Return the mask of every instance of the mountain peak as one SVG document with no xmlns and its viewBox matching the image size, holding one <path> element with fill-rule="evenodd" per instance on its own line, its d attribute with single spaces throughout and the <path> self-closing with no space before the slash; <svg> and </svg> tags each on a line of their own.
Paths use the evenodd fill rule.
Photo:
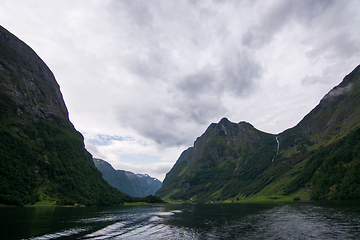
<svg viewBox="0 0 360 240">
<path fill-rule="evenodd" d="M 196 202 L 217 201 L 221 200 L 234 201 L 252 198 L 258 200 L 259 195 L 263 200 L 276 199 L 280 196 L 293 197 L 297 199 L 306 200 L 302 195 L 310 195 L 315 199 L 330 198 L 360 198 L 352 189 L 360 189 L 355 179 L 359 172 L 358 155 L 358 141 L 360 134 L 360 65 L 355 70 L 345 77 L 341 84 L 333 88 L 312 111 L 308 114 L 294 127 L 276 135 L 259 131 L 247 122 L 232 123 L 227 118 L 223 118 L 217 123 L 212 123 L 201 136 L 197 138 L 193 147 L 184 151 L 179 158 L 164 180 L 162 188 L 158 191 L 156 195 L 169 199 Z M 300 189 L 305 189 L 300 195 L 296 195 Z M 338 157 L 333 157 L 330 151 Z"/>
<path fill-rule="evenodd" d="M 218 124 L 222 124 L 231 123 L 228 119 L 229 118 L 223 117 L 219 122 Z"/>
</svg>

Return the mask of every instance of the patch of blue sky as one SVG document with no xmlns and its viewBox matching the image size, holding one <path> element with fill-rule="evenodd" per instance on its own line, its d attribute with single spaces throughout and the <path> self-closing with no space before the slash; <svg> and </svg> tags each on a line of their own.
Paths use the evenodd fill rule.
<svg viewBox="0 0 360 240">
<path fill-rule="evenodd" d="M 117 141 L 135 141 L 135 139 L 129 136 L 125 136 L 111 135 L 107 135 L 99 134 L 92 138 L 87 138 L 86 141 L 91 144 L 97 146 L 103 146 L 110 145 L 112 142 Z M 146 145 L 145 143 L 141 145 Z"/>
</svg>

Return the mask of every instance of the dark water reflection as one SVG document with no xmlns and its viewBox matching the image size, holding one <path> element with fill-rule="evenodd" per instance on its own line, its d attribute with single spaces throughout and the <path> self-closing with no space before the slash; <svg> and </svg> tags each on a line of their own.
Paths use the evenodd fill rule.
<svg viewBox="0 0 360 240">
<path fill-rule="evenodd" d="M 231 204 L 181 205 L 122 207 L 57 208 L 0 208 L 0 239 L 355 239 L 360 238 L 360 201 L 346 201 L 344 202 L 287 203 Z"/>
</svg>

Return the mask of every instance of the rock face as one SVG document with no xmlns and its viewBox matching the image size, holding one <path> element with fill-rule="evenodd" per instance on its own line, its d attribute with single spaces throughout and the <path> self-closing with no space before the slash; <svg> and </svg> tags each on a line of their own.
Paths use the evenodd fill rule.
<svg viewBox="0 0 360 240">
<path fill-rule="evenodd" d="M 109 185 L 102 179 L 101 174 L 93 164 L 92 157 L 85 149 L 82 135 L 76 131 L 68 118 L 68 112 L 58 85 L 51 71 L 32 49 L 5 29 L 0 26 L 0 184 L 0 203 L 20 205 L 32 203 L 42 200 L 59 204 L 75 204 L 96 205 L 119 204 L 130 197 L 120 192 Z"/>
<path fill-rule="evenodd" d="M 207 129 L 204 134 L 195 141 L 194 146 L 184 151 L 166 177 L 162 188 L 155 194 L 165 199 L 200 202 L 225 200 L 229 201 L 246 200 L 265 200 L 283 198 L 289 199 L 310 197 L 314 199 L 349 199 L 360 198 L 359 176 L 360 166 L 360 65 L 336 87 L 330 91 L 312 111 L 296 126 L 277 135 L 260 132 L 247 122 L 233 123 L 224 118 L 217 124 L 213 123 Z"/>
<path fill-rule="evenodd" d="M 10 103 L 14 106 L 18 117 L 30 118 L 33 120 L 42 119 L 46 119 L 51 121 L 70 125 L 67 109 L 63 100 L 59 85 L 57 83 L 53 74 L 44 62 L 37 56 L 35 52 L 24 43 L 11 34 L 6 30 L 0 26 L 0 70 L 2 95 L 7 96 L 12 102 Z"/>
<path fill-rule="evenodd" d="M 133 197 L 145 197 L 150 195 L 154 195 L 157 190 L 161 188 L 162 182 L 155 178 L 151 177 L 147 174 L 135 174 L 129 171 L 120 170 L 116 170 L 107 162 L 101 159 L 94 158 L 93 160 L 96 166 L 102 173 L 105 180 L 112 186 L 118 189 L 122 192 L 127 194 Z"/>
</svg>

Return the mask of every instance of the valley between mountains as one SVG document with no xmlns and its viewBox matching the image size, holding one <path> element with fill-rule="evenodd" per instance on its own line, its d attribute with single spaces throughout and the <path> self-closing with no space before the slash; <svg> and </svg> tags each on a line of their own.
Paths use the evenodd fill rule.
<svg viewBox="0 0 360 240">
<path fill-rule="evenodd" d="M 277 134 L 271 134 L 260 131 L 247 122 L 234 123 L 225 118 L 216 123 L 212 123 L 201 136 L 196 139 L 193 146 L 184 151 L 168 173 L 159 191 L 160 184 L 153 179 L 144 180 L 146 176 L 137 176 L 145 181 L 137 179 L 129 172 L 121 171 L 116 174 L 105 163 L 95 159 L 95 165 L 91 154 L 85 149 L 83 136 L 74 127 L 69 119 L 68 112 L 59 87 L 52 72 L 34 51 L 15 36 L 0 26 L 0 204 L 21 206 L 42 204 L 49 206 L 76 205 L 81 206 L 118 205 L 137 202 L 160 203 L 164 200 L 173 203 L 242 202 L 261 201 L 318 200 L 360 199 L 360 65 L 344 78 L 342 82 L 323 97 L 319 104 L 294 127 Z M 131 178 L 138 180 L 140 187 L 130 188 Z M 113 178 L 105 176 L 104 171 L 108 171 Z M 102 175 L 98 168 L 104 170 Z M 151 183 L 156 185 L 153 189 Z M 147 189 L 143 188 L 147 184 Z"/>
</svg>

